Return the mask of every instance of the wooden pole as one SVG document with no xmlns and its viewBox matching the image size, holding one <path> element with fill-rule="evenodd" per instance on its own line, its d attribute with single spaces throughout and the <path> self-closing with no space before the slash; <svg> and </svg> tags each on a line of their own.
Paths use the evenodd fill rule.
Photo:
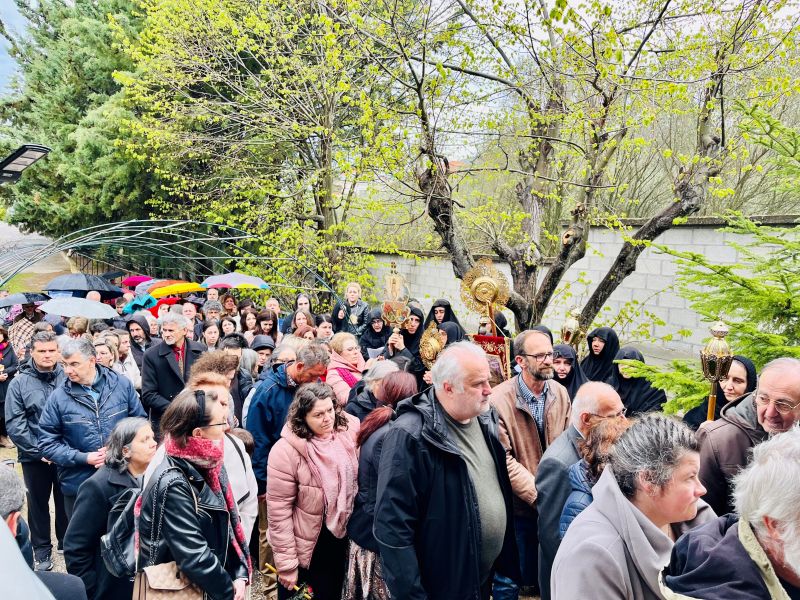
<svg viewBox="0 0 800 600">
<path fill-rule="evenodd" d="M 488 309 L 488 313 L 491 327 L 492 335 L 496 337 L 497 335 L 496 327 L 494 317 L 493 303 L 488 303 L 487 305 Z"/>
<path fill-rule="evenodd" d="M 713 421 L 715 417 L 716 401 L 716 396 L 717 382 L 712 380 L 711 387 L 711 391 L 708 400 L 708 404 L 707 421 Z"/>
</svg>

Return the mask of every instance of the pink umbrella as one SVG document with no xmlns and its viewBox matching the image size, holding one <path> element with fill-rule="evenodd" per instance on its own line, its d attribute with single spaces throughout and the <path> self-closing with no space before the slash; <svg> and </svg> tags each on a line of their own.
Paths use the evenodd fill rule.
<svg viewBox="0 0 800 600">
<path fill-rule="evenodd" d="M 133 276 L 130 276 L 122 280 L 121 284 L 124 286 L 135 287 L 139 284 L 153 279 L 152 277 L 141 275 L 137 275 Z"/>
</svg>

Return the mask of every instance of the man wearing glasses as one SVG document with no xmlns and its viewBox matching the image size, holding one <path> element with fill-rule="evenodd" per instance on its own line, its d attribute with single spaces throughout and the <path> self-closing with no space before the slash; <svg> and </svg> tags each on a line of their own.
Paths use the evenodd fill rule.
<svg viewBox="0 0 800 600">
<path fill-rule="evenodd" d="M 697 434 L 701 445 L 700 454 L 700 479 L 708 491 L 703 498 L 719 516 L 734 511 L 731 495 L 733 489 L 731 480 L 749 461 L 750 449 L 770 436 L 790 430 L 800 419 L 800 360 L 793 358 L 779 358 L 768 363 L 763 369 L 758 379 L 756 390 L 729 403 L 723 408 L 719 419 L 701 425 Z"/>
<path fill-rule="evenodd" d="M 521 368 L 520 374 L 494 388 L 490 399 L 500 417 L 500 439 L 506 449 L 506 461 L 514 497 L 514 521 L 522 575 L 521 585 L 536 591 L 538 576 L 537 488 L 535 479 L 539 463 L 545 451 L 569 426 L 571 410 L 569 394 L 563 386 L 554 380 L 552 341 L 547 333 L 537 330 L 526 330 L 514 339 L 515 360 Z M 516 600 L 519 596 L 519 586 L 501 573 L 495 576 L 493 595 L 495 600 Z"/>
<path fill-rule="evenodd" d="M 589 382 L 582 385 L 577 391 L 572 405 L 571 424 L 547 449 L 541 459 L 536 474 L 536 481 L 538 512 L 539 560 L 539 580 L 541 600 L 550 600 L 550 577 L 553 562 L 561 540 L 558 529 L 562 509 L 572 489 L 569 477 L 569 468 L 581 458 L 578 448 L 579 440 L 586 438 L 591 428 L 603 419 L 625 419 L 625 408 L 619 395 L 613 387 L 605 383 L 597 382 Z"/>
</svg>

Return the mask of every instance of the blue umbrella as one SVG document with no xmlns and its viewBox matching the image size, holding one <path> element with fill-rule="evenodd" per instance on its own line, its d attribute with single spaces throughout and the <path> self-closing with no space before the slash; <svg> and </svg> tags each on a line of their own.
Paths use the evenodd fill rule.
<svg viewBox="0 0 800 600">
<path fill-rule="evenodd" d="M 145 294 L 136 297 L 123 308 L 123 314 L 132 314 L 137 311 L 151 308 L 157 304 L 157 300 L 149 295 Z"/>
</svg>

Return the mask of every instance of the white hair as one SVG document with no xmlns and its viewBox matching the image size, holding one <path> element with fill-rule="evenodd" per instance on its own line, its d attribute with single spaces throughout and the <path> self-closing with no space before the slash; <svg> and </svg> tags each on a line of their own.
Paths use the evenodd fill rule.
<svg viewBox="0 0 800 600">
<path fill-rule="evenodd" d="M 599 408 L 599 391 L 606 391 L 616 394 L 616 390 L 608 384 L 601 382 L 586 382 L 577 391 L 572 404 L 571 423 L 575 428 L 580 430 L 581 420 L 581 415 L 587 413 L 596 413 Z"/>
<path fill-rule="evenodd" d="M 190 325 L 188 320 L 183 314 L 172 312 L 168 312 L 158 319 L 161 325 L 170 324 L 174 324 L 183 329 L 188 329 Z"/>
<path fill-rule="evenodd" d="M 461 362 L 461 357 L 467 352 L 480 359 L 486 361 L 486 354 L 480 346 L 468 341 L 463 341 L 452 344 L 440 353 L 431 371 L 431 377 L 435 391 L 441 391 L 446 382 L 451 384 L 456 391 L 463 391 L 463 384 L 466 373 Z"/>
<path fill-rule="evenodd" d="M 770 517 L 780 523 L 784 529 L 795 527 L 800 523 L 798 512 L 800 505 L 800 488 L 797 484 L 800 479 L 800 426 L 796 426 L 784 433 L 779 434 L 753 448 L 750 464 L 734 478 L 734 490 L 733 494 L 736 511 L 742 519 L 749 523 L 757 534 L 766 535 L 766 529 L 763 521 L 764 517 Z"/>
</svg>

